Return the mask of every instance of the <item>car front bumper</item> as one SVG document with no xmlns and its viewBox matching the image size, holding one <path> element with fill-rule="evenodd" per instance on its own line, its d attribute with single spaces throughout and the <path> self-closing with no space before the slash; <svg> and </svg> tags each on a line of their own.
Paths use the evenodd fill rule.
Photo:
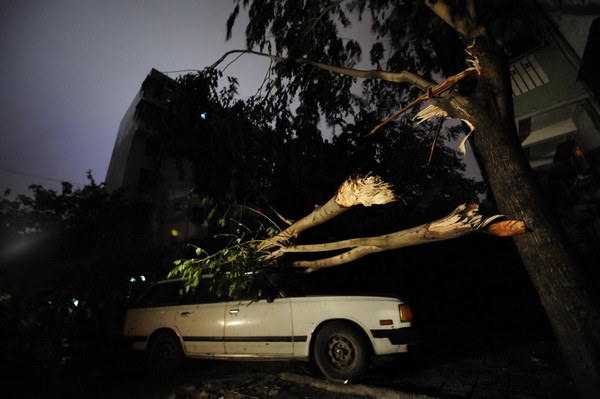
<svg viewBox="0 0 600 399">
<path fill-rule="evenodd" d="M 382 338 L 387 338 L 392 345 L 410 345 L 417 344 L 419 340 L 419 336 L 416 329 L 412 327 L 404 327 L 406 328 L 392 329 L 378 329 L 370 330 L 371 334 L 375 339 Z"/>
</svg>

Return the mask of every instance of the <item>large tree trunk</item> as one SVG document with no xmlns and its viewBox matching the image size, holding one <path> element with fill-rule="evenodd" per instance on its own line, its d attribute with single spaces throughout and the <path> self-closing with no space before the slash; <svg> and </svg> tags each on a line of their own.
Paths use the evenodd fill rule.
<svg viewBox="0 0 600 399">
<path fill-rule="evenodd" d="M 479 37 L 472 51 L 481 64 L 481 75 L 476 89 L 469 98 L 467 110 L 476 129 L 474 136 L 475 149 L 500 212 L 525 222 L 529 233 L 513 237 L 525 266 L 538 293 L 573 377 L 583 396 L 589 398 L 600 398 L 600 302 L 570 250 L 567 239 L 543 196 L 540 186 L 521 148 L 514 120 L 512 100 L 507 65 L 502 52 L 491 40 Z"/>
</svg>

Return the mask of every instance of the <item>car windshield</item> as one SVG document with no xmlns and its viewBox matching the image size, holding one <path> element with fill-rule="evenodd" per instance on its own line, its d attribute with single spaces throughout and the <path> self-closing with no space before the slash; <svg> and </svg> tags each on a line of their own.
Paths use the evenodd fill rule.
<svg viewBox="0 0 600 399">
<path fill-rule="evenodd" d="M 148 307 L 172 306 L 176 305 L 198 303 L 211 303 L 223 301 L 227 299 L 211 288 L 211 279 L 202 279 L 197 287 L 193 287 L 192 289 L 186 290 L 184 280 L 180 279 L 166 280 L 153 285 L 132 304 L 131 308 Z"/>
</svg>

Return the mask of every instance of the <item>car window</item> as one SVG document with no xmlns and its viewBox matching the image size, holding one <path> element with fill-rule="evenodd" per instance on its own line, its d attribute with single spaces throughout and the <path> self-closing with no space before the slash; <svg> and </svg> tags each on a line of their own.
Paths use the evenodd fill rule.
<svg viewBox="0 0 600 399">
<path fill-rule="evenodd" d="M 133 307 L 148 307 L 171 306 L 177 305 L 181 302 L 182 296 L 182 281 L 171 281 L 169 282 L 161 283 L 153 286 L 141 297 L 134 303 Z"/>
<path fill-rule="evenodd" d="M 244 277 L 249 280 L 246 284 L 242 284 L 241 288 L 235 292 L 229 300 L 249 300 L 270 299 L 274 299 L 280 297 L 278 290 L 263 276 L 259 274 L 255 274 L 246 276 Z"/>
<path fill-rule="evenodd" d="M 226 297 L 220 294 L 218 290 L 213 289 L 213 279 L 202 279 L 197 287 L 191 289 L 189 295 L 185 295 L 182 300 L 182 304 L 194 304 L 213 303 L 226 301 Z"/>
<path fill-rule="evenodd" d="M 211 303 L 225 301 L 226 297 L 217 290 L 213 288 L 213 281 L 210 279 L 201 281 L 199 288 L 198 286 L 197 299 L 198 303 Z"/>
</svg>

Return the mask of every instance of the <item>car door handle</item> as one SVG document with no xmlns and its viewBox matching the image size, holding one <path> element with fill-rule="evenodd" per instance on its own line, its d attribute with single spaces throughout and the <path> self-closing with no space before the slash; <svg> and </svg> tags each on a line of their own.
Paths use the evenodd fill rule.
<svg viewBox="0 0 600 399">
<path fill-rule="evenodd" d="M 230 309 L 229 312 L 231 314 L 235 314 L 239 313 L 239 309 Z"/>
<path fill-rule="evenodd" d="M 192 312 L 182 312 L 180 315 L 180 316 L 185 317 L 189 316 L 191 313 Z"/>
</svg>

